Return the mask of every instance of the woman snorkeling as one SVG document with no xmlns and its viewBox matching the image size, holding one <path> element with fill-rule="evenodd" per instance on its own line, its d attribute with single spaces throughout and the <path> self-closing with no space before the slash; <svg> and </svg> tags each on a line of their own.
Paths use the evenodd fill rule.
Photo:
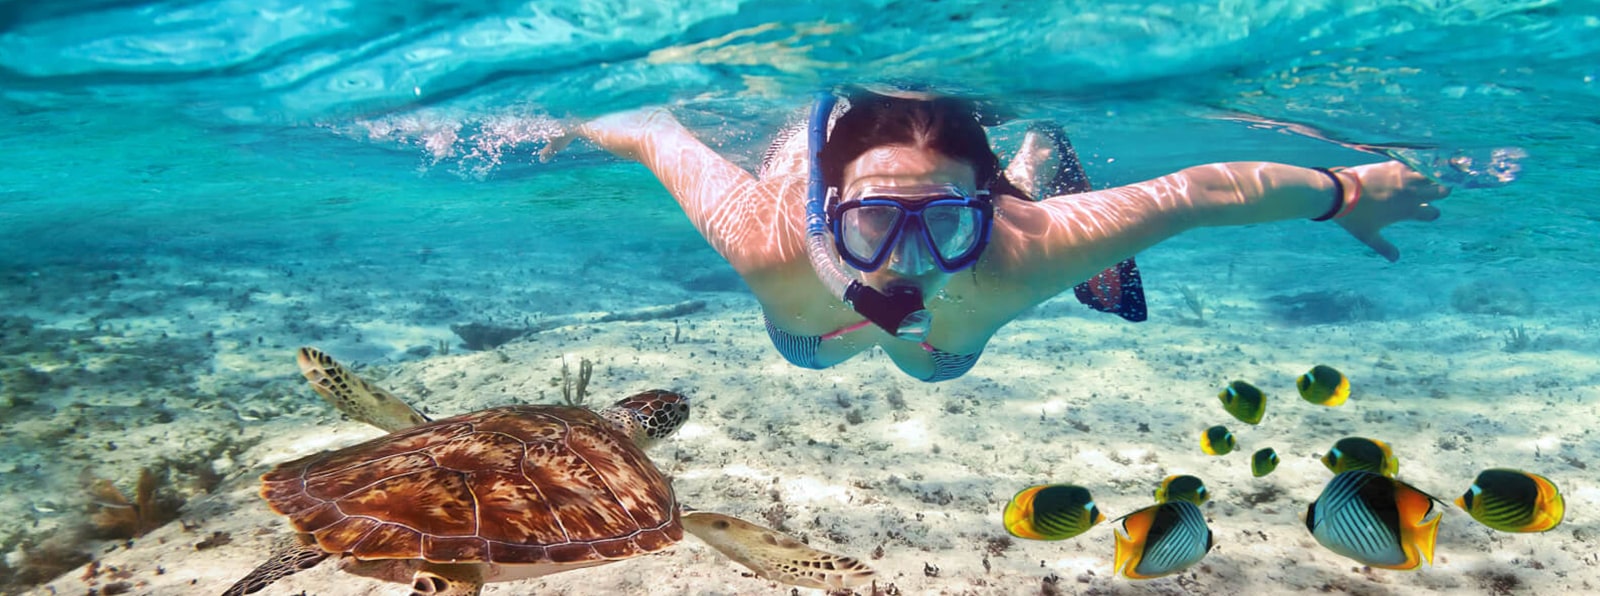
<svg viewBox="0 0 1600 596">
<path fill-rule="evenodd" d="M 663 108 L 648 108 L 604 116 L 580 125 L 544 149 L 545 159 L 579 135 L 618 156 L 644 163 L 660 180 L 708 242 L 745 280 L 761 305 L 773 343 L 788 361 L 806 368 L 827 368 L 877 345 L 906 373 L 929 383 L 955 378 L 970 370 L 995 332 L 1030 308 L 1078 284 L 1080 299 L 1112 298 L 1097 306 L 1136 320 L 1143 315 L 1117 306 L 1118 282 L 1138 283 L 1129 260 L 1135 253 L 1188 229 L 1302 218 L 1334 222 L 1392 261 L 1399 252 L 1379 234 L 1384 227 L 1403 220 L 1433 221 L 1440 213 L 1429 204 L 1449 191 L 1396 161 L 1327 170 L 1261 162 L 1210 163 L 1137 184 L 1091 192 L 1063 135 L 1046 127 L 1032 129 L 1012 168 L 1003 168 L 988 142 L 983 116 L 972 102 L 956 98 L 854 91 L 846 97 L 821 96 L 803 133 L 779 137 L 758 175 L 748 172 L 708 148 Z M 1049 182 L 1033 181 L 1042 155 L 1058 163 Z M 1097 284 L 1079 285 L 1101 273 Z"/>
</svg>

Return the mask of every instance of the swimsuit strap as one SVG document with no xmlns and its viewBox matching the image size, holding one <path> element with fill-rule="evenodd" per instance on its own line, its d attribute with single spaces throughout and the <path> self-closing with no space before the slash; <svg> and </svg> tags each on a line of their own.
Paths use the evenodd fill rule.
<svg viewBox="0 0 1600 596">
<path fill-rule="evenodd" d="M 820 340 L 825 341 L 835 339 L 852 332 L 873 325 L 870 321 L 863 320 L 857 323 L 852 324 L 820 336 Z M 934 347 L 926 341 L 922 341 L 918 345 L 926 351 L 931 353 L 937 351 Z"/>
<path fill-rule="evenodd" d="M 865 320 L 859 322 L 822 335 L 820 338 L 825 341 L 835 339 L 844 335 L 869 326 L 872 322 Z"/>
</svg>

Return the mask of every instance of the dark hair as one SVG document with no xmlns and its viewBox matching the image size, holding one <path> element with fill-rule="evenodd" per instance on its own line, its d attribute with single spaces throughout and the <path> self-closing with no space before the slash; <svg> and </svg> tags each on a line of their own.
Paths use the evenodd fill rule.
<svg viewBox="0 0 1600 596">
<path fill-rule="evenodd" d="M 952 97 L 906 98 L 861 91 L 848 95 L 849 108 L 835 121 L 831 134 L 818 155 L 824 184 L 830 187 L 841 186 L 845 166 L 871 149 L 886 145 L 905 145 L 924 148 L 969 165 L 974 169 L 978 186 L 997 194 L 1009 194 L 1021 197 L 1029 196 L 1006 179 L 997 155 L 991 149 L 978 107 L 971 101 Z"/>
</svg>

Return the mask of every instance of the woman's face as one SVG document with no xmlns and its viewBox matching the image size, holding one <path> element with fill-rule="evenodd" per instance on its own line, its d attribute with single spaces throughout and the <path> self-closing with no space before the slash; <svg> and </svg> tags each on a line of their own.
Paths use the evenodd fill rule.
<svg viewBox="0 0 1600 596">
<path fill-rule="evenodd" d="M 968 164 L 925 149 L 901 145 L 888 145 L 869 150 L 845 166 L 839 195 L 847 199 L 855 197 L 863 187 L 881 187 L 955 186 L 970 195 L 977 192 L 974 169 Z M 909 263 L 931 263 L 931 257 L 917 235 L 904 234 L 882 268 L 869 272 L 859 272 L 862 282 L 880 291 L 899 286 L 913 286 L 919 288 L 924 296 L 939 292 L 951 276 L 936 267 L 905 267 Z M 910 269 L 922 269 L 921 273 L 909 273 Z"/>
</svg>

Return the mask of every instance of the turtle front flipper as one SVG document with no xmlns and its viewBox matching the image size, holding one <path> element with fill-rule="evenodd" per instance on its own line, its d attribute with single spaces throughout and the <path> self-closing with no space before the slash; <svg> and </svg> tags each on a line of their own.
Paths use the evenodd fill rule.
<svg viewBox="0 0 1600 596">
<path fill-rule="evenodd" d="M 302 373 L 316 392 L 335 408 L 354 419 L 390 432 L 396 431 L 428 422 L 428 418 L 397 397 L 359 377 L 319 350 L 309 347 L 298 349 L 297 360 Z"/>
<path fill-rule="evenodd" d="M 223 596 L 241 596 L 258 592 L 275 581 L 315 566 L 328 557 L 329 553 L 319 548 L 314 544 L 309 544 L 298 535 L 286 535 L 279 539 L 270 558 L 258 566 L 223 592 Z"/>
<path fill-rule="evenodd" d="M 857 559 L 812 548 L 785 534 L 743 520 L 720 514 L 696 511 L 685 511 L 680 519 L 684 528 L 728 557 L 750 569 L 762 578 L 802 587 L 824 589 L 847 589 L 862 585 L 872 580 L 876 572 Z"/>
<path fill-rule="evenodd" d="M 481 592 L 483 584 L 482 565 L 462 565 L 434 564 L 428 563 L 415 572 L 411 596 L 478 596 Z"/>
</svg>

